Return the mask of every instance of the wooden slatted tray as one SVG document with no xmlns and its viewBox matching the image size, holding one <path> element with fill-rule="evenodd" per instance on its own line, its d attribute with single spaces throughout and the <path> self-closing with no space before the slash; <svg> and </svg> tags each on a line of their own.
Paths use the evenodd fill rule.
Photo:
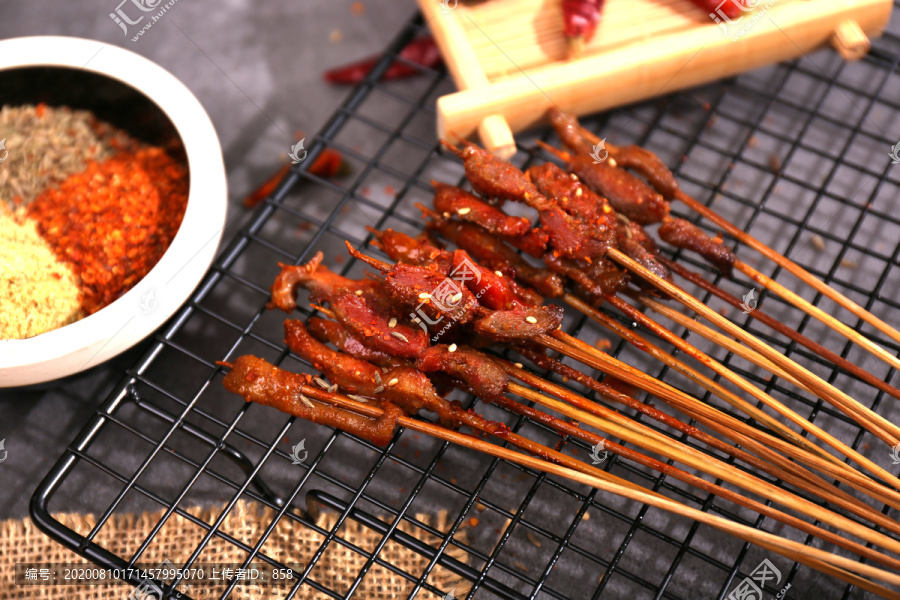
<svg viewBox="0 0 900 600">
<path fill-rule="evenodd" d="M 418 0 L 460 91 L 438 99 L 438 135 L 443 139 L 467 138 L 479 133 L 482 144 L 504 158 L 515 152 L 513 133 L 539 124 L 552 104 L 574 114 L 587 114 L 682 89 L 783 60 L 791 59 L 830 43 L 848 60 L 860 59 L 869 49 L 869 38 L 879 36 L 889 21 L 893 0 L 764 0 L 740 21 L 725 28 L 687 0 L 608 0 L 599 28 L 580 59 L 567 59 L 567 44 L 562 31 L 561 0 L 492 0 L 471 4 L 449 0 Z"/>
</svg>

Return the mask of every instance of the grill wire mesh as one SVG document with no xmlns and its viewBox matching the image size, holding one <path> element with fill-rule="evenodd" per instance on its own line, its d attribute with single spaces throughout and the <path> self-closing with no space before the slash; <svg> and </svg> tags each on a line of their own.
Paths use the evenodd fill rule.
<svg viewBox="0 0 900 600">
<path fill-rule="evenodd" d="M 357 278 L 364 270 L 345 256 L 344 238 L 361 247 L 371 239 L 365 226 L 419 232 L 422 221 L 414 202 L 430 203 L 430 181 L 463 182 L 461 164 L 441 151 L 434 137 L 434 99 L 455 89 L 445 72 L 428 71 L 408 82 L 375 82 L 405 42 L 426 31 L 418 16 L 405 26 L 368 79 L 351 94 L 316 139 L 308 156 L 228 246 L 192 299 L 164 328 L 42 483 L 33 500 L 33 516 L 47 532 L 89 559 L 109 567 L 139 561 L 173 513 L 190 520 L 207 533 L 195 555 L 214 537 L 243 550 L 249 559 L 279 563 L 259 550 L 278 520 L 293 520 L 323 536 L 315 553 L 291 558 L 305 567 L 298 582 L 284 597 L 293 597 L 303 587 L 317 597 L 350 598 L 369 568 L 390 569 L 410 581 L 408 597 L 447 594 L 429 582 L 435 564 L 451 569 L 478 598 L 723 598 L 766 557 L 784 574 L 779 589 L 766 588 L 770 598 L 790 582 L 788 597 L 865 598 L 865 593 L 695 522 L 405 431 L 383 450 L 355 437 L 292 418 L 269 408 L 248 404 L 222 390 L 220 362 L 250 352 L 293 370 L 309 369 L 283 348 L 281 324 L 286 315 L 263 308 L 279 262 L 298 263 L 322 249 L 328 265 Z M 900 83 L 896 76 L 900 39 L 892 27 L 863 62 L 847 63 L 830 51 L 585 119 L 586 126 L 617 143 L 640 143 L 655 151 L 673 168 L 686 191 L 892 324 L 898 307 L 900 226 L 895 209 L 900 173 L 887 156 L 900 131 Z M 673 330 L 883 466 L 891 467 L 885 447 L 831 407 L 671 324 Z M 821 547 L 830 547 L 718 498 L 612 456 L 601 465 L 606 470 L 696 508 Z M 892 421 L 900 417 L 893 401 L 732 309 L 730 318 Z M 132 556 L 117 556 L 91 542 L 112 514 L 128 510 L 136 497 L 144 506 L 168 509 L 160 524 Z M 241 498 L 274 508 L 273 526 L 259 531 L 260 539 L 238 540 L 186 512 L 199 502 L 225 501 L 229 509 Z M 792 307 L 763 292 L 760 308 L 884 379 L 895 373 Z M 502 410 L 461 396 L 482 414 L 534 439 L 588 461 L 589 446 Z M 349 589 L 331 590 L 313 576 L 316 563 L 331 544 L 341 544 L 368 559 Z M 738 255 L 897 354 L 899 346 L 740 246 Z M 54 502 L 77 494 L 88 484 L 98 524 L 91 532 L 72 532 L 50 517 Z M 608 352 L 733 414 L 722 402 L 615 338 Z M 351 178 L 327 182 L 305 171 L 324 147 L 340 150 L 355 167 Z M 409 574 L 378 555 L 389 537 L 428 558 L 429 567 Z M 373 551 L 350 546 L 338 533 L 344 520 L 355 520 L 385 536 Z M 533 141 L 559 142 L 550 131 L 520 135 L 517 165 L 545 159 Z M 564 329 L 589 343 L 603 343 L 606 334 L 568 309 Z M 740 296 L 753 286 L 745 280 L 724 281 L 687 254 L 674 256 Z M 448 510 L 452 528 L 440 532 L 414 516 Z M 431 547 L 396 529 L 400 521 L 436 536 L 441 542 Z M 116 443 L 147 449 L 143 462 L 118 460 Z M 324 531 L 313 520 L 321 509 L 339 513 L 338 525 Z M 301 465 L 291 464 L 291 447 L 303 438 L 310 455 Z M 445 555 L 448 546 L 464 549 L 469 559 L 461 563 Z M 701 450 L 676 432 L 649 421 L 649 425 Z M 708 226 L 677 203 L 674 213 Z M 717 310 L 723 307 L 699 290 L 687 288 Z M 220 596 L 240 596 L 240 582 Z"/>
</svg>

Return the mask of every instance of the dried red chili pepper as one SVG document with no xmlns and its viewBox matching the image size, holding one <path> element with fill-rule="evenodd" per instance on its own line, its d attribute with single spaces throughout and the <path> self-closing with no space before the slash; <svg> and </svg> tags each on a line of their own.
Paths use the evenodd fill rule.
<svg viewBox="0 0 900 600">
<path fill-rule="evenodd" d="M 581 54 L 585 46 L 592 38 L 598 25 L 605 0 L 562 0 L 562 6 L 564 25 L 564 32 L 568 40 L 570 57 L 575 57 Z"/>
<path fill-rule="evenodd" d="M 349 170 L 346 165 L 342 155 L 335 150 L 326 147 L 309 168 L 309 173 L 325 178 L 335 177 Z M 291 168 L 291 164 L 286 164 L 257 189 L 243 199 L 244 208 L 253 208 L 272 194 L 279 183 Z"/>
<path fill-rule="evenodd" d="M 711 14 L 719 13 L 730 19 L 734 19 L 746 10 L 746 0 L 689 0 L 695 5 L 707 11 Z"/>
<path fill-rule="evenodd" d="M 438 68 L 443 61 L 439 50 L 432 37 L 421 37 L 412 41 L 403 48 L 398 56 L 406 61 L 429 68 Z M 327 71 L 322 75 L 327 82 L 339 84 L 357 84 L 364 79 L 380 59 L 379 55 Z M 417 75 L 422 72 L 414 66 L 399 60 L 395 60 L 382 76 L 381 81 L 398 79 Z"/>
<path fill-rule="evenodd" d="M 171 158 L 160 148 L 151 147 L 122 152 L 102 162 L 91 162 L 83 172 L 69 177 L 56 188 L 43 192 L 28 206 L 28 215 L 36 221 L 38 229 L 60 259 L 70 264 L 79 280 L 82 293 L 81 304 L 86 314 L 92 314 L 119 298 L 145 276 L 166 251 L 180 226 L 187 202 L 189 183 L 187 168 Z"/>
</svg>

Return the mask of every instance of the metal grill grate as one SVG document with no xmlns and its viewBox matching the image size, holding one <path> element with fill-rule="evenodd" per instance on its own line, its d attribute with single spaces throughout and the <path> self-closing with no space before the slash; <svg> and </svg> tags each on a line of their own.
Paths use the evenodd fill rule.
<svg viewBox="0 0 900 600">
<path fill-rule="evenodd" d="M 315 141 L 309 155 L 230 244 L 191 300 L 163 330 L 38 488 L 32 502 L 34 518 L 47 533 L 97 563 L 113 567 L 139 561 L 173 513 L 206 532 L 191 560 L 214 538 L 243 550 L 250 559 L 280 564 L 260 549 L 280 520 L 291 520 L 317 531 L 324 539 L 312 555 L 290 557 L 306 566 L 290 597 L 306 586 L 322 597 L 349 598 L 372 566 L 391 570 L 410 581 L 410 599 L 424 590 L 443 596 L 428 577 L 437 563 L 457 574 L 479 598 L 722 598 L 766 556 L 758 549 L 693 522 L 405 431 L 383 450 L 352 436 L 304 422 L 226 394 L 217 362 L 250 352 L 293 370 L 308 370 L 282 347 L 281 314 L 263 309 L 279 261 L 299 263 L 321 248 L 333 267 L 360 277 L 359 264 L 333 262 L 346 255 L 342 240 L 365 245 L 368 225 L 417 232 L 422 224 L 414 202 L 430 202 L 430 180 L 462 181 L 461 165 L 440 152 L 434 136 L 434 99 L 454 88 L 445 73 L 428 71 L 414 81 L 380 84 L 375 81 L 407 41 L 425 31 L 417 17 L 395 39 L 372 74 L 337 111 Z M 586 119 L 586 126 L 616 142 L 646 144 L 673 167 L 685 190 L 889 322 L 900 305 L 900 223 L 895 210 L 900 167 L 892 169 L 887 154 L 900 132 L 899 38 L 894 26 L 863 62 L 847 64 L 831 51 Z M 841 414 L 692 335 L 695 344 L 882 465 L 888 462 L 882 447 Z M 642 468 L 611 457 L 603 468 L 687 504 L 781 534 L 779 524 Z M 844 375 L 802 348 L 797 348 L 739 314 L 729 314 L 736 322 L 895 422 L 900 412 L 879 392 Z M 137 506 L 167 508 L 165 515 L 132 556 L 118 556 L 92 542 L 111 515 Z M 218 528 L 225 513 L 211 527 L 186 511 L 194 504 L 226 501 L 228 511 L 241 498 L 275 509 L 273 521 L 256 539 L 238 540 Z M 760 304 L 770 314 L 887 380 L 895 374 L 780 300 L 763 294 Z M 780 557 L 770 555 L 794 590 L 787 597 L 862 598 L 866 595 Z M 331 543 L 346 546 L 368 560 L 349 589 L 333 590 L 316 580 L 313 569 Z M 491 406 L 478 404 L 478 411 L 532 438 L 585 458 L 589 446 Z M 91 532 L 73 532 L 49 516 L 55 500 L 82 493 L 85 485 L 98 522 Z M 719 407 L 716 399 L 622 343 L 614 341 L 608 352 Z M 330 183 L 305 171 L 325 146 L 340 150 L 355 166 L 351 181 Z M 424 572 L 406 573 L 380 556 L 389 538 L 430 560 Z M 354 520 L 384 536 L 374 550 L 352 547 L 338 533 L 345 520 Z M 802 294 L 896 353 L 899 347 L 807 290 Z M 589 323 L 569 313 L 565 330 L 593 344 L 605 336 Z M 514 162 L 525 166 L 538 156 L 533 135 L 522 135 Z M 414 516 L 449 510 L 451 529 L 441 532 Z M 442 540 L 433 547 L 397 529 L 401 521 Z M 290 447 L 303 438 L 310 455 L 300 466 L 291 464 Z M 122 445 L 147 449 L 141 462 L 129 462 L 114 451 Z M 340 514 L 330 531 L 314 524 L 320 509 Z M 717 281 L 738 296 L 751 287 L 747 282 Z M 790 278 L 762 261 L 758 268 L 790 284 Z M 466 551 L 464 563 L 446 555 L 448 546 Z M 753 252 L 738 247 L 738 254 L 753 265 Z M 675 256 L 716 277 L 689 256 Z M 541 131 L 538 138 L 555 143 L 552 133 Z M 679 216 L 699 220 L 675 204 Z M 693 290 L 714 308 L 717 301 Z"/>
</svg>

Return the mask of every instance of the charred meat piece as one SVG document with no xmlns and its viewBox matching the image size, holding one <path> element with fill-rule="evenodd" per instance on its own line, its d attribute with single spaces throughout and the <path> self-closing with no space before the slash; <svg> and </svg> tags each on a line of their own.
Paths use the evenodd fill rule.
<svg viewBox="0 0 900 600">
<path fill-rule="evenodd" d="M 379 396 L 395 404 L 411 415 L 418 414 L 422 409 L 437 413 L 440 422 L 446 426 L 456 428 L 461 424 L 459 417 L 463 412 L 458 403 L 449 401 L 438 395 L 427 375 L 416 368 L 408 367 L 398 367 L 383 375 L 384 389 Z"/>
<path fill-rule="evenodd" d="M 424 352 L 417 362 L 417 368 L 425 373 L 436 372 L 443 372 L 461 383 L 466 390 L 483 400 L 490 402 L 502 396 L 505 391 L 508 380 L 506 372 L 494 361 L 489 357 L 477 351 L 463 347 L 440 345 L 434 345 Z"/>
<path fill-rule="evenodd" d="M 497 208 L 468 192 L 457 187 L 432 181 L 436 191 L 433 202 L 436 210 L 448 218 L 452 215 L 462 220 L 474 223 L 494 234 L 509 237 L 523 236 L 528 233 L 531 228 L 530 222 L 526 218 L 509 216 Z"/>
<path fill-rule="evenodd" d="M 439 219 L 430 221 L 428 226 L 442 235 L 442 236 L 468 252 L 483 265 L 491 269 L 498 270 L 508 276 L 512 276 L 545 297 L 557 297 L 562 295 L 564 291 L 562 278 L 546 269 L 532 266 L 500 240 L 474 225 Z"/>
<path fill-rule="evenodd" d="M 731 277 L 733 272 L 733 266 L 737 258 L 731 250 L 725 246 L 720 238 L 712 238 L 695 225 L 683 219 L 677 218 L 672 218 L 665 221 L 659 228 L 658 232 L 661 239 L 677 247 L 689 250 L 697 253 L 714 266 L 726 277 Z"/>
<path fill-rule="evenodd" d="M 640 241 L 652 242 L 640 226 L 635 223 L 621 223 L 617 223 L 617 241 L 619 249 L 628 256 L 639 263 L 659 277 L 668 281 L 673 280 L 670 271 L 656 257 L 655 253 L 650 252 Z"/>
<path fill-rule="evenodd" d="M 339 383 L 341 389 L 357 395 L 366 396 L 397 405 L 410 415 L 414 415 L 423 409 L 437 412 L 444 424 L 454 424 L 453 411 L 449 402 L 437 395 L 427 376 L 413 368 L 404 366 L 395 367 L 386 372 L 368 362 L 331 349 L 313 338 L 300 321 L 289 320 L 285 322 L 286 342 L 291 350 L 307 360 L 317 369 L 323 372 L 330 381 Z"/>
<path fill-rule="evenodd" d="M 289 319 L 284 322 L 285 342 L 293 352 L 310 362 L 313 367 L 325 374 L 328 379 L 339 384 L 342 389 L 350 393 L 373 397 L 373 391 L 379 385 L 377 382 L 381 372 L 380 368 L 368 362 L 329 348 L 309 334 L 302 321 Z"/>
<path fill-rule="evenodd" d="M 396 407 L 389 404 L 383 405 L 384 414 L 375 420 L 352 412 L 312 400 L 301 400 L 302 386 L 309 383 L 309 376 L 292 373 L 280 369 L 260 358 L 247 355 L 238 358 L 222 382 L 227 390 L 241 396 L 246 400 L 273 407 L 281 411 L 315 423 L 327 425 L 366 439 L 379 446 L 386 446 L 391 440 L 402 412 Z"/>
<path fill-rule="evenodd" d="M 535 187 L 522 171 L 510 163 L 495 156 L 489 152 L 469 142 L 464 142 L 464 148 L 461 150 L 449 144 L 445 143 L 463 162 L 466 175 L 474 190 L 486 198 L 522 202 L 538 193 Z"/>
<path fill-rule="evenodd" d="M 296 308 L 296 291 L 298 286 L 308 289 L 310 293 L 310 300 L 314 302 L 321 302 L 326 301 L 339 290 L 350 290 L 377 291 L 381 288 L 379 283 L 373 280 L 352 280 L 332 272 L 326 267 L 321 265 L 324 255 L 320 250 L 306 265 L 286 265 L 279 263 L 281 270 L 271 288 L 271 301 L 266 305 L 269 309 L 278 308 L 288 313 Z"/>
<path fill-rule="evenodd" d="M 341 323 L 317 317 L 310 317 L 307 326 L 308 332 L 319 341 L 323 343 L 330 343 L 342 351 L 358 359 L 367 361 L 382 367 L 392 367 L 400 365 L 402 360 L 384 352 L 371 348 L 356 338 Z"/>
<path fill-rule="evenodd" d="M 640 224 L 660 223 L 669 214 L 669 206 L 663 197 L 642 180 L 624 170 L 612 167 L 604 163 L 597 164 L 589 157 L 575 155 L 568 160 L 568 170 L 574 173 L 589 187 L 598 194 L 607 198 L 617 212 Z"/>
<path fill-rule="evenodd" d="M 610 242 L 614 243 L 614 233 L 611 225 L 601 228 L 578 219 L 568 214 L 558 206 L 554 206 L 545 210 L 540 211 L 541 224 L 550 237 L 549 245 L 552 249 L 549 253 L 572 259 L 590 262 L 603 259 L 610 246 Z"/>
<path fill-rule="evenodd" d="M 544 256 L 545 264 L 556 273 L 570 279 L 575 286 L 579 294 L 587 299 L 596 306 L 602 303 L 606 294 L 615 294 L 626 286 L 630 280 L 629 276 L 625 271 L 621 270 L 608 260 L 596 261 L 590 265 L 554 256 L 551 252 Z"/>
<path fill-rule="evenodd" d="M 593 261 L 604 257 L 608 248 L 615 246 L 616 240 L 614 211 L 599 196 L 554 164 L 549 163 L 529 169 L 528 174 L 535 182 L 544 197 L 551 198 L 556 211 L 540 210 L 541 221 L 550 238 L 550 244 L 557 253 L 567 258 Z"/>
<path fill-rule="evenodd" d="M 672 200 L 679 188 L 678 184 L 670 170 L 655 154 L 643 148 L 637 146 L 617 147 L 611 144 L 607 144 L 607 149 L 619 168 L 629 168 L 639 173 L 667 200 Z M 573 153 L 584 156 L 590 156 L 594 151 L 594 147 L 586 131 L 579 123 L 576 117 L 564 113 L 556 107 L 552 107 L 549 111 L 549 118 L 557 134 L 563 142 Z"/>
<path fill-rule="evenodd" d="M 419 355 L 429 344 L 428 336 L 422 329 L 414 328 L 398 323 L 391 327 L 392 317 L 384 311 L 370 298 L 352 293 L 341 293 L 331 299 L 331 307 L 337 320 L 344 325 L 351 335 L 372 349 L 402 358 L 413 358 Z"/>
<path fill-rule="evenodd" d="M 474 296 L 480 305 L 493 310 L 497 310 L 523 306 L 512 286 L 513 280 L 479 265 L 465 250 L 456 249 L 453 254 L 453 261 L 454 267 L 451 272 L 450 277 L 454 280 L 465 285 Z"/>
<path fill-rule="evenodd" d="M 464 324 L 470 321 L 478 305 L 474 297 L 464 286 L 460 286 L 432 265 L 425 266 L 396 263 L 392 265 L 361 253 L 348 242 L 346 244 L 351 256 L 366 263 L 385 273 L 383 288 L 387 296 L 396 303 L 419 312 L 433 324 L 440 321 L 448 315 L 453 323 L 458 322 Z"/>
<path fill-rule="evenodd" d="M 533 228 L 524 235 L 516 237 L 504 237 L 503 239 L 512 246 L 536 258 L 540 258 L 546 251 L 550 237 L 546 231 L 542 228 Z"/>
<path fill-rule="evenodd" d="M 576 175 L 568 173 L 553 163 L 545 163 L 528 169 L 527 173 L 543 195 L 549 198 L 554 198 L 559 204 L 561 208 L 574 217 L 590 222 L 600 218 L 604 223 L 606 219 L 615 220 L 615 211 L 606 199 L 600 196 L 580 181 Z"/>
<path fill-rule="evenodd" d="M 537 336 L 548 333 L 556 329 L 561 325 L 564 314 L 562 307 L 554 305 L 506 310 L 498 310 L 485 317 L 476 320 L 473 324 L 474 331 L 481 336 L 503 343 L 512 342 L 519 343 L 523 342 L 527 343 L 532 341 Z"/>
<path fill-rule="evenodd" d="M 423 267 L 401 263 L 396 263 L 386 275 L 384 285 L 385 292 L 394 300 L 407 308 L 421 310 L 432 319 L 439 320 L 444 317 L 449 317 L 454 321 L 464 324 L 471 320 L 478 306 L 478 302 L 469 290 L 452 279 Z"/>
<path fill-rule="evenodd" d="M 450 253 L 433 245 L 425 235 L 414 238 L 403 233 L 390 229 L 379 231 L 369 228 L 370 232 L 374 234 L 383 251 L 394 261 L 423 266 L 432 266 L 437 271 L 445 273 L 449 272 L 451 265 Z"/>
<path fill-rule="evenodd" d="M 642 246 L 646 250 L 654 255 L 659 255 L 659 249 L 655 241 L 640 224 L 630 221 L 625 218 L 620 217 L 617 222 L 617 235 L 621 236 L 624 228 L 624 234 Z"/>
<path fill-rule="evenodd" d="M 676 195 L 679 189 L 679 185 L 672 172 L 657 155 L 639 146 L 629 145 L 629 146 L 609 150 L 619 168 L 626 168 L 634 170 L 642 176 L 667 200 L 672 200 Z"/>
<path fill-rule="evenodd" d="M 583 134 L 584 132 L 576 117 L 566 114 L 558 108 L 554 106 L 549 109 L 548 114 L 551 124 L 565 146 L 569 148 L 573 153 L 583 155 L 590 155 L 593 150 L 592 144 L 587 140 Z"/>
<path fill-rule="evenodd" d="M 535 291 L 528 287 L 521 285 L 514 279 L 510 278 L 505 278 L 506 281 L 510 289 L 521 304 L 528 306 L 536 306 L 541 305 L 543 301 L 543 297 Z"/>
</svg>

